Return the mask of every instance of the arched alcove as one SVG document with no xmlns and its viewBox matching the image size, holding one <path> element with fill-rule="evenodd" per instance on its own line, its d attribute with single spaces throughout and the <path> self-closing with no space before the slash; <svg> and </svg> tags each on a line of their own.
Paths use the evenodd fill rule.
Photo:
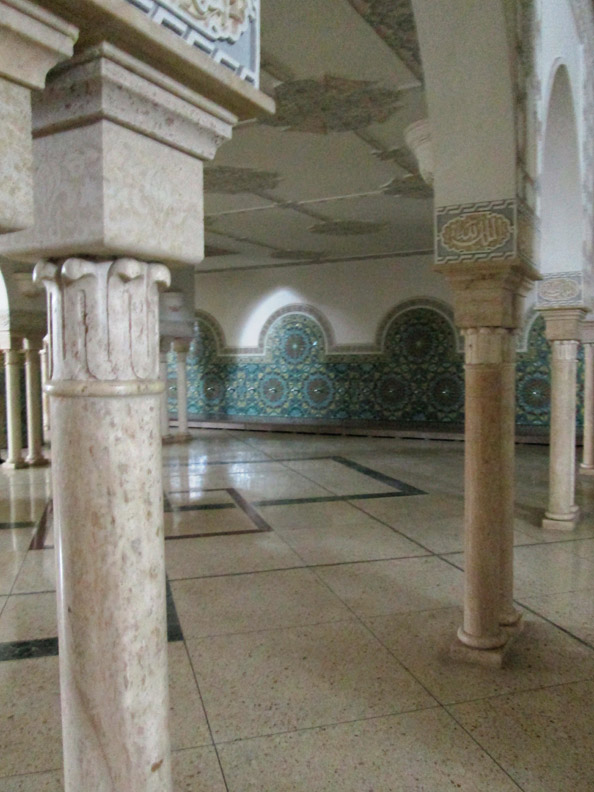
<svg viewBox="0 0 594 792">
<path fill-rule="evenodd" d="M 540 258 L 540 268 L 543 273 L 582 271 L 583 216 L 579 150 L 574 106 L 568 70 L 561 64 L 555 72 L 546 119 L 541 184 L 541 226 L 542 230 Z"/>
</svg>

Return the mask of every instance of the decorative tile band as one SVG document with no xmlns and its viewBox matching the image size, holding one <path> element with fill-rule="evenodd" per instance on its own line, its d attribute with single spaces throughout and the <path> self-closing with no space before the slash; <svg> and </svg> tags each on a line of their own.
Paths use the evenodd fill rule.
<svg viewBox="0 0 594 792">
<path fill-rule="evenodd" d="M 502 200 L 501 201 L 487 202 L 438 208 L 436 216 L 436 247 L 438 263 L 511 258 L 516 255 L 516 200 Z"/>
<path fill-rule="evenodd" d="M 204 313 L 200 314 L 187 364 L 189 414 L 199 419 L 244 418 L 251 417 L 340 421 L 360 420 L 444 425 L 461 425 L 464 419 L 464 378 L 460 339 L 447 315 L 436 308 L 411 301 L 393 309 L 381 328 L 380 350 L 365 354 L 328 354 L 332 334 L 314 319 L 311 307 L 308 312 L 282 313 L 269 323 L 258 354 L 230 355 L 218 326 L 209 324 Z M 517 376 L 517 425 L 547 427 L 550 419 L 550 347 L 544 336 L 544 319 L 530 315 L 531 326 L 518 353 Z M 578 423 L 583 424 L 583 355 L 579 352 Z M 170 360 L 170 410 L 176 412 L 175 361 L 172 353 Z"/>
</svg>

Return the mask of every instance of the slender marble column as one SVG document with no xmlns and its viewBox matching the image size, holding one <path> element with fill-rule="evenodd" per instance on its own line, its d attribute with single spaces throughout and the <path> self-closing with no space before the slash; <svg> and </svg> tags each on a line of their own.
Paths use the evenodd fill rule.
<svg viewBox="0 0 594 792">
<path fill-rule="evenodd" d="M 15 350 L 4 350 L 5 364 L 6 405 L 7 417 L 7 434 L 8 456 L 2 467 L 9 469 L 21 468 L 25 466 L 22 454 L 21 421 L 20 374 L 20 353 Z"/>
<path fill-rule="evenodd" d="M 168 362 L 167 357 L 169 349 L 171 345 L 171 341 L 162 339 L 160 346 L 160 367 L 159 365 L 160 378 L 163 383 L 164 389 L 161 398 L 161 431 L 162 441 L 166 443 L 171 442 L 173 439 L 170 428 L 168 397 Z"/>
<path fill-rule="evenodd" d="M 466 384 L 465 529 L 465 571 L 464 622 L 457 634 L 461 642 L 474 649 L 492 649 L 504 646 L 508 637 L 500 625 L 503 589 L 502 568 L 506 569 L 505 606 L 510 606 L 507 577 L 509 573 L 507 559 L 510 527 L 509 523 L 510 495 L 513 476 L 513 432 L 511 441 L 512 453 L 510 460 L 509 415 L 511 401 L 509 369 L 513 366 L 513 333 L 499 326 L 465 329 Z"/>
<path fill-rule="evenodd" d="M 582 327 L 582 341 L 584 348 L 585 367 L 584 376 L 584 416 L 583 439 L 583 458 L 580 467 L 581 475 L 594 476 L 594 321 L 584 321 Z"/>
<path fill-rule="evenodd" d="M 44 444 L 49 445 L 50 441 L 50 417 L 49 396 L 45 390 L 45 386 L 48 380 L 48 350 L 49 342 L 45 336 L 41 350 L 39 351 L 42 392 L 41 401 L 42 399 L 42 435 Z"/>
<path fill-rule="evenodd" d="M 43 456 L 42 449 L 41 391 L 40 350 L 43 345 L 30 339 L 24 339 L 25 361 L 26 391 L 27 424 L 28 453 L 25 459 L 28 465 L 37 467 L 48 465 L 48 460 Z"/>
<path fill-rule="evenodd" d="M 188 429 L 187 406 L 187 373 L 186 369 L 187 355 L 189 348 L 189 342 L 185 341 L 175 340 L 173 345 L 177 358 L 177 400 L 178 422 L 178 431 L 175 436 L 175 442 L 186 442 L 192 439 Z"/>
<path fill-rule="evenodd" d="M 35 280 L 44 281 L 50 296 L 51 378 L 47 386 L 51 403 L 53 438 L 54 518 L 58 576 L 57 587 L 65 783 L 67 792 L 171 792 L 170 751 L 168 733 L 168 686 L 160 432 L 159 422 L 162 385 L 158 377 L 158 289 L 170 283 L 167 268 L 130 259 L 97 262 L 72 258 L 60 266 L 41 264 L 36 267 Z"/>
<path fill-rule="evenodd" d="M 542 524 L 544 529 L 573 530 L 579 518 L 579 508 L 575 502 L 576 434 L 576 400 L 577 354 L 581 332 L 581 320 L 586 312 L 582 309 L 549 309 L 544 311 L 547 338 L 551 343 L 551 410 L 549 484 L 549 502 Z"/>
</svg>

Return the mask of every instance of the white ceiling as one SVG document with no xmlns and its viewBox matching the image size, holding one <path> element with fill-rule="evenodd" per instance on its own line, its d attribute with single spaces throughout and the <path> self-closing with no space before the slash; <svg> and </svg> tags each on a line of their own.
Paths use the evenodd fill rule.
<svg viewBox="0 0 594 792">
<path fill-rule="evenodd" d="M 262 89 L 277 99 L 277 118 L 245 123 L 237 126 L 232 140 L 221 148 L 213 165 L 208 165 L 205 172 L 207 255 L 199 270 L 273 266 L 295 262 L 310 264 L 323 260 L 383 256 L 433 248 L 433 202 L 404 143 L 403 130 L 426 115 L 409 0 L 262 0 Z M 401 193 L 386 195 L 383 188 L 397 180 L 390 192 Z"/>
</svg>

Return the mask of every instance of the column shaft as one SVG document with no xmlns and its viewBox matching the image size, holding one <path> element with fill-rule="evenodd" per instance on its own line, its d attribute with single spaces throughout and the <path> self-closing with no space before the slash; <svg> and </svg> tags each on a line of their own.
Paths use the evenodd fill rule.
<svg viewBox="0 0 594 792">
<path fill-rule="evenodd" d="M 543 521 L 543 528 L 573 529 L 580 509 L 575 505 L 575 452 L 576 430 L 576 383 L 578 342 L 574 340 L 552 340 L 551 401 L 550 458 L 549 505 Z"/>
<path fill-rule="evenodd" d="M 466 408 L 465 503 L 465 569 L 464 624 L 457 634 L 462 643 L 476 649 L 491 649 L 503 646 L 508 638 L 500 625 L 503 604 L 505 611 L 511 606 L 511 550 L 508 546 L 513 535 L 513 435 L 510 431 L 510 415 L 513 409 L 510 369 L 513 369 L 513 334 L 504 328 L 479 328 L 465 330 L 466 366 Z"/>
<path fill-rule="evenodd" d="M 66 792 L 93 790 L 100 792 L 171 792 L 170 755 L 168 732 L 168 691 L 161 457 L 159 422 L 162 383 L 158 381 L 158 284 L 168 281 L 166 268 L 130 260 L 97 263 L 70 258 L 60 268 L 47 264 L 36 268 L 36 277 L 45 281 L 51 298 L 52 377 L 49 386 L 53 435 L 53 467 L 60 673 Z M 84 325 L 79 306 L 82 298 L 85 304 Z"/>
<path fill-rule="evenodd" d="M 164 389 L 161 398 L 160 425 L 161 423 L 161 435 L 163 440 L 167 441 L 171 439 L 168 398 L 168 367 L 167 352 L 160 351 L 160 364 L 159 368 L 160 378 L 163 383 Z"/>
<path fill-rule="evenodd" d="M 584 379 L 584 416 L 583 439 L 583 460 L 580 466 L 581 473 L 587 475 L 594 475 L 594 343 L 584 343 L 585 366 Z"/>
<path fill-rule="evenodd" d="M 48 380 L 48 341 L 44 339 L 42 348 L 39 353 L 40 359 L 41 382 L 42 390 L 42 435 L 44 444 L 49 444 L 50 440 L 50 426 L 51 428 L 49 397 L 45 390 L 45 386 Z"/>
<path fill-rule="evenodd" d="M 27 421 L 28 452 L 25 461 L 31 466 L 42 466 L 48 463 L 44 457 L 42 451 L 41 391 L 41 378 L 39 348 L 26 346 L 25 353 L 26 395 Z"/>
<path fill-rule="evenodd" d="M 181 346 L 174 342 L 174 348 L 177 355 L 177 401 L 178 423 L 178 432 L 176 436 L 176 441 L 186 441 L 191 439 L 188 429 L 187 406 L 187 373 L 186 369 L 187 355 L 187 345 Z"/>
<path fill-rule="evenodd" d="M 11 469 L 24 467 L 25 463 L 22 456 L 21 419 L 20 372 L 20 354 L 15 350 L 5 350 L 5 375 L 6 397 L 8 457 L 4 463 L 4 467 Z"/>
</svg>

